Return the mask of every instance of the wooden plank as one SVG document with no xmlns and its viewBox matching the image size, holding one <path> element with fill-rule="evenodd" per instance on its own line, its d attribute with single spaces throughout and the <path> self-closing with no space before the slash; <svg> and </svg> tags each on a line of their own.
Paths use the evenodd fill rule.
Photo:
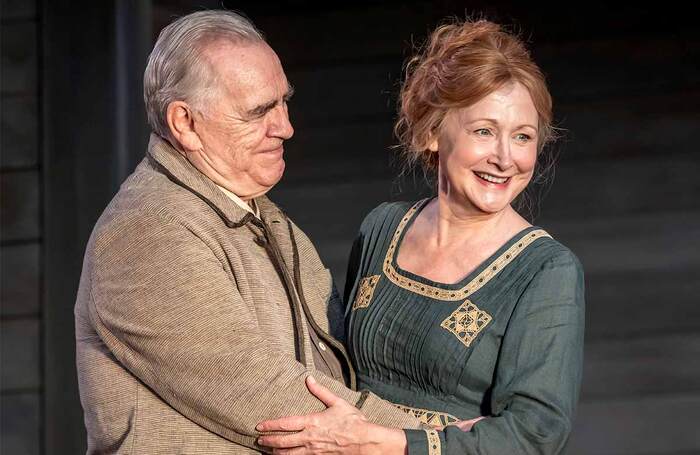
<svg viewBox="0 0 700 455">
<path fill-rule="evenodd" d="M 0 418 L 0 453 L 7 454 L 40 455 L 40 398 L 38 393 L 8 395 L 2 394 L 0 398 L 2 418 Z"/>
<path fill-rule="evenodd" d="M 533 56 L 545 73 L 556 104 L 578 102 L 585 103 L 615 99 L 644 94 L 669 92 L 682 94 L 686 90 L 695 90 L 694 83 L 700 76 L 700 69 L 695 62 L 700 58 L 700 49 L 697 35 L 679 36 L 656 36 L 649 34 L 643 36 L 625 35 L 614 38 L 600 38 L 565 42 L 560 40 L 553 43 L 534 43 Z M 619 63 L 624 57 L 624 66 Z"/>
<path fill-rule="evenodd" d="M 0 156 L 0 167 L 14 167 L 35 166 L 38 161 L 38 108 L 37 99 L 32 96 L 3 96 L 0 105 L 0 145 L 2 152 Z"/>
<path fill-rule="evenodd" d="M 697 300 L 700 284 L 697 278 L 697 265 L 675 268 L 643 271 L 636 270 L 598 275 L 590 274 L 586 277 L 587 327 L 587 340 L 602 340 L 630 336 L 642 336 L 679 331 L 700 331 L 700 309 Z"/>
<path fill-rule="evenodd" d="M 700 208 L 700 201 L 695 195 L 700 193 L 700 161 L 694 156 L 680 155 L 672 159 L 660 156 L 583 161 L 568 161 L 563 159 L 557 167 L 554 182 L 542 205 L 542 215 L 551 218 L 563 219 L 598 218 L 606 218 L 660 210 L 673 211 L 694 210 Z"/>
<path fill-rule="evenodd" d="M 627 38 L 631 45 L 636 42 L 643 47 L 646 34 L 649 41 L 662 40 L 670 41 L 662 31 L 671 32 L 676 36 L 693 40 L 693 23 L 688 19 L 669 14 L 665 22 L 659 19 L 664 15 L 658 8 L 632 8 L 622 5 L 588 6 L 567 11 L 508 2 L 495 5 L 491 2 L 471 2 L 466 11 L 464 2 L 451 0 L 439 2 L 391 2 L 319 7 L 297 12 L 297 5 L 289 11 L 284 8 L 273 10 L 256 2 L 236 4 L 248 13 L 283 57 L 298 64 L 315 64 L 385 55 L 402 56 L 411 46 L 412 40 L 420 43 L 435 26 L 451 16 L 461 17 L 483 13 L 485 17 L 501 23 L 512 24 L 534 43 L 533 47 L 548 45 L 554 47 L 570 42 L 597 40 L 603 43 Z M 615 60 L 605 61 L 619 67 L 620 56 L 634 59 L 634 47 L 631 53 L 622 49 Z M 575 64 L 578 60 L 575 53 L 568 56 L 568 62 Z M 655 24 L 654 31 L 658 35 L 651 33 L 648 25 L 651 21 Z M 677 39 L 682 44 L 686 39 Z"/>
<path fill-rule="evenodd" d="M 290 117 L 297 131 L 301 133 L 307 128 L 315 126 L 340 125 L 365 119 L 371 121 L 391 121 L 396 110 L 396 101 L 401 68 L 400 61 L 386 61 L 343 65 L 339 66 L 316 68 L 301 68 L 287 72 L 288 79 L 295 89 L 295 95 L 290 104 Z"/>
<path fill-rule="evenodd" d="M 299 5 L 274 8 L 254 2 L 238 2 L 236 8 L 248 15 L 264 34 L 287 68 L 296 67 L 312 64 L 331 64 L 352 59 L 367 61 L 386 55 L 401 56 L 402 49 L 413 33 L 424 35 L 429 27 L 429 22 L 443 16 L 443 10 L 437 5 L 422 3 L 407 5 L 397 4 L 352 6 L 340 5 L 328 5 L 303 8 Z M 161 2 L 154 5 L 154 34 L 177 17 L 204 8 L 220 8 L 220 3 L 214 0 L 201 0 L 195 9 L 189 3 Z"/>
<path fill-rule="evenodd" d="M 581 403 L 566 454 L 573 455 L 647 455 L 700 452 L 700 434 L 695 427 L 700 420 L 700 394 L 680 394 L 676 395 L 643 397 L 627 400 L 608 400 L 590 403 Z"/>
<path fill-rule="evenodd" d="M 671 333 L 667 335 L 642 335 L 636 338 L 626 339 L 604 338 L 586 342 L 584 364 L 584 378 L 581 396 L 582 402 L 591 402 L 661 394 L 672 392 L 678 394 L 700 394 L 700 361 L 700 331 L 684 333 Z"/>
<path fill-rule="evenodd" d="M 0 74 L 0 89 L 2 93 L 36 93 L 37 87 L 37 49 L 36 26 L 34 22 L 27 21 L 9 24 L 3 24 L 0 28 L 2 56 Z"/>
<path fill-rule="evenodd" d="M 45 232 L 43 244 L 44 291 L 43 314 L 44 321 L 43 346 L 44 395 L 43 400 L 44 423 L 42 428 L 45 455 L 85 453 L 87 441 L 75 372 L 75 345 L 73 308 L 86 242 L 97 218 L 118 188 L 120 168 L 115 126 L 120 125 L 115 89 L 118 75 L 116 48 L 117 2 L 81 2 L 79 6 L 68 2 L 43 2 L 42 7 L 42 31 L 45 69 L 71 66 L 71 71 L 45 71 L 42 83 L 46 95 L 43 106 L 46 121 L 43 139 L 43 168 L 47 170 L 44 180 L 44 220 Z"/>
<path fill-rule="evenodd" d="M 2 316 L 36 315 L 39 311 L 40 287 L 40 244 L 35 244 L 12 246 L 3 246 L 0 251 L 0 267 L 1 281 L 0 290 L 1 312 Z"/>
<path fill-rule="evenodd" d="M 2 12 L 2 19 L 5 20 L 11 19 L 15 20 L 20 19 L 27 19 L 34 18 L 36 11 L 36 2 L 32 0 L 2 0 L 1 8 Z"/>
<path fill-rule="evenodd" d="M 355 181 L 364 184 L 361 180 L 384 178 L 392 179 L 392 171 L 390 163 L 397 158 L 389 149 L 393 141 L 390 122 L 347 124 L 340 126 L 300 130 L 293 139 L 285 144 L 285 160 L 287 165 L 282 185 L 311 185 L 323 183 Z"/>
<path fill-rule="evenodd" d="M 567 217 L 553 211 L 544 212 L 536 224 L 543 226 L 556 238 L 560 240 L 578 254 L 589 275 L 606 275 L 612 272 L 638 272 L 664 270 L 692 269 L 700 265 L 700 257 L 692 246 L 700 243 L 700 210 L 692 210 L 639 212 L 630 214 L 621 213 L 615 216 L 600 217 L 588 216 L 584 211 L 577 216 Z"/>
<path fill-rule="evenodd" d="M 4 320 L 0 323 L 2 328 L 0 335 L 2 343 L 0 347 L 2 355 L 2 370 L 0 374 L 2 391 L 18 389 L 38 388 L 41 384 L 39 365 L 40 350 L 39 341 L 40 324 L 38 319 Z"/>
<path fill-rule="evenodd" d="M 700 112 L 692 107 L 700 104 L 700 91 L 688 89 L 680 93 L 655 91 L 641 95 L 614 98 L 596 102 L 590 100 L 565 104 L 555 98 L 555 113 L 558 126 L 565 129 L 562 133 L 562 139 L 554 146 L 561 154 L 562 160 L 598 160 L 605 161 L 612 158 L 632 158 L 642 156 L 673 156 L 695 153 L 695 139 L 693 134 L 700 121 Z"/>
<path fill-rule="evenodd" d="M 1 203 L 0 212 L 1 231 L 0 236 L 3 241 L 7 241 L 23 239 L 33 239 L 38 238 L 41 232 L 39 224 L 39 209 L 40 205 L 39 196 L 39 175 L 38 171 L 4 173 L 0 175 L 0 199 Z"/>
</svg>

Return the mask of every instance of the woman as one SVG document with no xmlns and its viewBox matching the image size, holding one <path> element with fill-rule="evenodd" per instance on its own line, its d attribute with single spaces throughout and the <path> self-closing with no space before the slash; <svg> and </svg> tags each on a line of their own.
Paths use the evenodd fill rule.
<svg viewBox="0 0 700 455">
<path fill-rule="evenodd" d="M 433 429 L 400 431 L 371 425 L 357 411 L 314 383 L 309 388 L 330 407 L 325 413 L 264 423 L 261 430 L 304 430 L 294 435 L 262 437 L 261 444 L 294 449 L 288 453 L 379 453 L 479 454 L 560 453 L 569 435 L 581 377 L 584 316 L 583 279 L 582 267 L 572 252 L 518 214 L 512 205 L 532 180 L 542 148 L 552 137 L 551 99 L 544 78 L 519 39 L 486 20 L 441 26 L 434 31 L 422 53 L 411 61 L 401 93 L 400 115 L 396 130 L 410 162 L 420 161 L 428 171 L 437 171 L 437 197 L 412 204 L 398 203 L 382 204 L 365 218 L 352 252 L 346 289 L 348 345 L 357 372 L 358 388 L 368 389 L 420 418 Z"/>
</svg>

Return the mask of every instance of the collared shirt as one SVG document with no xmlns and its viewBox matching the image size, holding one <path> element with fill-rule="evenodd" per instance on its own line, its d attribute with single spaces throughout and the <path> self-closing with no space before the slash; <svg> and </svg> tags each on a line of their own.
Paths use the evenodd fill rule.
<svg viewBox="0 0 700 455">
<path fill-rule="evenodd" d="M 251 199 L 249 204 L 244 201 L 234 193 L 221 186 L 217 184 L 216 186 L 234 202 L 239 206 L 245 210 L 253 214 L 256 218 L 260 219 L 260 213 L 259 209 L 255 203 L 254 199 Z"/>
</svg>

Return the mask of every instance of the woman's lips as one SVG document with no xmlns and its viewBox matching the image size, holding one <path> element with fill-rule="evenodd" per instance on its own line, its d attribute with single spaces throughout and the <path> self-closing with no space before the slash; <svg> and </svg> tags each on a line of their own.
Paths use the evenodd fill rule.
<svg viewBox="0 0 700 455">
<path fill-rule="evenodd" d="M 510 177 L 501 177 L 486 173 L 474 171 L 474 174 L 478 177 L 479 182 L 490 187 L 502 188 L 506 187 L 510 180 Z"/>
</svg>

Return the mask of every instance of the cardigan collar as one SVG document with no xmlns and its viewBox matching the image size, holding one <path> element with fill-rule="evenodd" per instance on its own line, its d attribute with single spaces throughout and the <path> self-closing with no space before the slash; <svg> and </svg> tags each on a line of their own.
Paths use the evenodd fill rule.
<svg viewBox="0 0 700 455">
<path fill-rule="evenodd" d="M 238 227 L 255 220 L 255 216 L 238 205 L 219 189 L 216 184 L 194 166 L 177 150 L 168 141 L 152 132 L 148 147 L 148 156 L 150 160 L 156 163 L 169 178 L 198 196 L 217 212 L 229 227 Z M 264 195 L 255 198 L 255 202 L 260 211 L 261 218 L 267 223 L 279 223 L 286 218 L 279 208 Z"/>
</svg>

